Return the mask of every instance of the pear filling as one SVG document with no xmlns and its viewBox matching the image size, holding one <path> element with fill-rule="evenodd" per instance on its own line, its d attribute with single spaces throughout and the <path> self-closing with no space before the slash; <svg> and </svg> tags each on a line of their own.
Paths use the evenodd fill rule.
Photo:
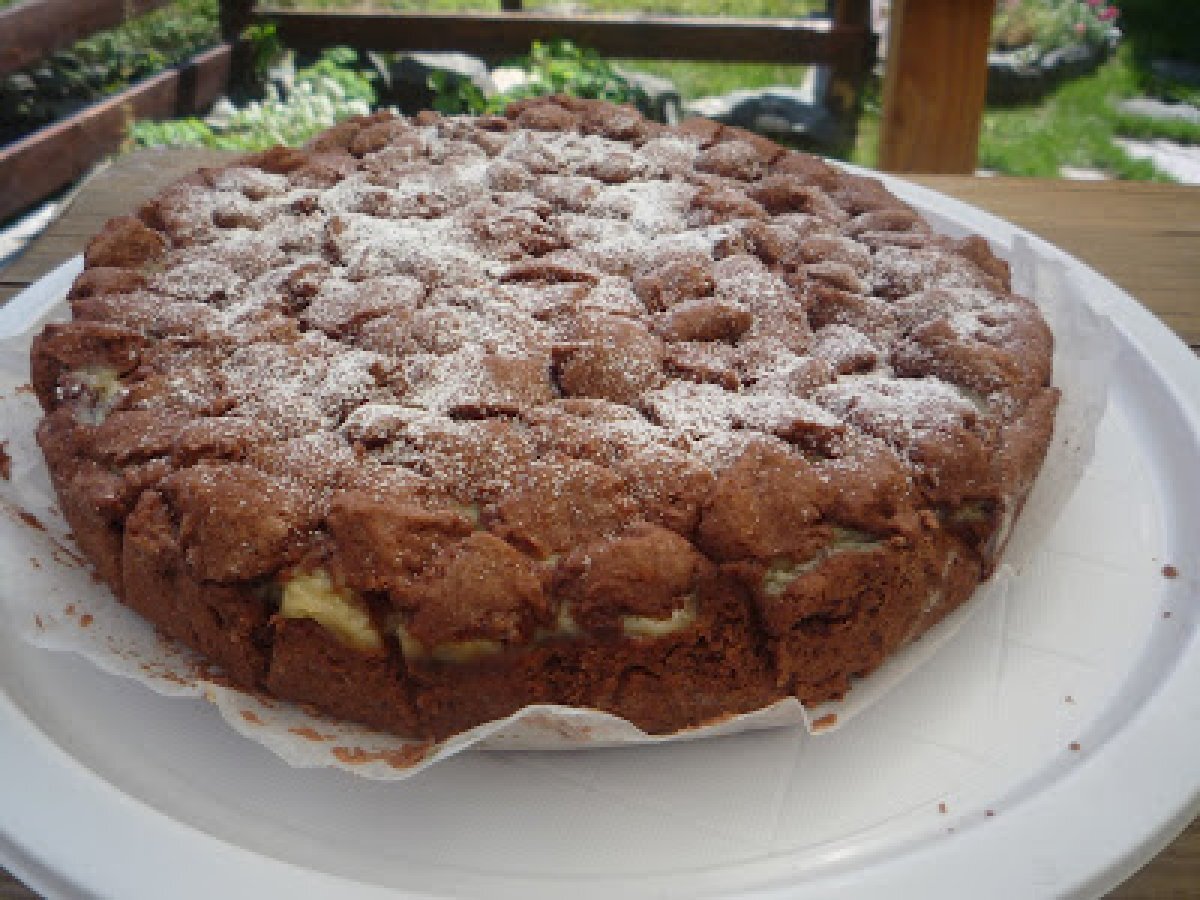
<svg viewBox="0 0 1200 900">
<path fill-rule="evenodd" d="M 689 596 L 682 607 L 673 610 L 670 616 L 663 618 L 656 618 L 643 616 L 627 615 L 621 618 L 622 630 L 626 636 L 637 639 L 649 639 L 662 637 L 677 633 L 692 625 L 697 619 L 698 611 L 694 596 Z"/>
<path fill-rule="evenodd" d="M 124 394 L 124 386 L 117 371 L 113 367 L 96 365 L 85 367 L 73 373 L 75 379 L 84 390 L 86 396 L 91 402 L 81 410 L 88 424 L 97 425 L 101 424 Z"/>
<path fill-rule="evenodd" d="M 801 576 L 813 570 L 830 557 L 849 552 L 867 552 L 882 546 L 884 542 L 871 534 L 853 528 L 834 527 L 832 543 L 809 560 L 798 562 L 785 558 L 774 561 L 768 568 L 763 578 L 762 589 L 765 595 L 771 597 L 778 597 L 784 594 L 790 585 Z"/>
<path fill-rule="evenodd" d="M 503 645 L 498 641 L 487 639 L 473 639 L 445 642 L 429 647 L 413 636 L 404 624 L 397 624 L 394 629 L 404 657 L 409 660 L 431 659 L 443 663 L 460 664 L 499 654 L 503 649 Z"/>
<path fill-rule="evenodd" d="M 346 645 L 362 651 L 379 651 L 383 649 L 382 637 L 374 624 L 364 601 L 349 589 L 334 584 L 326 571 L 318 569 L 312 572 L 294 575 L 283 584 L 279 616 L 292 619 L 307 618 L 315 621 Z"/>
<path fill-rule="evenodd" d="M 985 522 L 990 518 L 988 507 L 983 501 L 969 501 L 964 503 L 953 512 L 951 516 L 952 521 L 962 523 Z"/>
</svg>

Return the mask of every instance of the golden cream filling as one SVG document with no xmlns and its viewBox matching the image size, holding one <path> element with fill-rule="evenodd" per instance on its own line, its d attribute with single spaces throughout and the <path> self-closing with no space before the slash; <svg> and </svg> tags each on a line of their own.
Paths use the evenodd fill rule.
<svg viewBox="0 0 1200 900">
<path fill-rule="evenodd" d="M 776 561 L 769 566 L 763 578 L 763 590 L 765 594 L 772 597 L 781 595 L 785 592 L 789 585 L 802 575 L 816 568 L 825 558 L 824 554 L 819 554 L 812 559 L 802 563 L 796 563 L 786 560 Z"/>
<path fill-rule="evenodd" d="M 663 618 L 629 615 L 623 616 L 621 620 L 622 628 L 625 635 L 632 638 L 645 639 L 662 637 L 682 631 L 694 623 L 697 618 L 697 605 L 694 597 L 689 596 L 682 607 L 673 610 L 670 616 Z"/>
<path fill-rule="evenodd" d="M 108 366 L 93 365 L 82 368 L 74 373 L 79 382 L 89 390 L 95 399 L 89 410 L 90 424 L 101 424 L 123 394 L 124 386 L 116 369 Z"/>
<path fill-rule="evenodd" d="M 535 640 L 539 642 L 559 638 L 577 637 L 583 635 L 583 630 L 574 619 L 569 603 L 563 602 L 559 606 L 554 627 L 550 628 L 540 627 L 536 629 Z"/>
<path fill-rule="evenodd" d="M 294 575 L 283 584 L 280 615 L 285 618 L 305 618 L 314 620 L 344 643 L 359 650 L 374 651 L 383 649 L 382 637 L 374 625 L 365 603 L 350 589 L 335 585 L 326 571 L 318 569 L 312 572 Z"/>
<path fill-rule="evenodd" d="M 500 642 L 488 639 L 473 639 L 443 642 L 430 648 L 413 636 L 403 624 L 396 624 L 395 630 L 402 652 L 406 659 L 425 659 L 429 658 L 446 663 L 465 663 L 500 653 L 504 647 Z"/>
<path fill-rule="evenodd" d="M 480 524 L 481 509 L 479 503 L 462 503 L 460 504 L 455 504 L 456 508 L 460 515 L 469 520 L 476 529 Z"/>
<path fill-rule="evenodd" d="M 967 501 L 953 511 L 951 517 L 952 521 L 959 522 L 982 522 L 988 519 L 988 511 L 985 505 L 982 501 Z"/>
<path fill-rule="evenodd" d="M 832 543 L 809 560 L 797 562 L 787 559 L 776 560 L 769 566 L 763 578 L 762 589 L 767 596 L 776 597 L 782 595 L 796 579 L 816 568 L 828 558 L 842 553 L 870 551 L 882 545 L 883 541 L 869 533 L 850 528 L 834 527 Z"/>
</svg>

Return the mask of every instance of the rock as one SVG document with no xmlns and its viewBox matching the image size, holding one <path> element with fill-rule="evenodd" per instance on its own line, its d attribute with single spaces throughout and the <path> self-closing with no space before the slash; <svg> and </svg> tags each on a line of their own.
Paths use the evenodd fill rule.
<svg viewBox="0 0 1200 900">
<path fill-rule="evenodd" d="M 1064 165 L 1059 167 L 1059 176 L 1064 179 L 1079 181 L 1100 181 L 1109 180 L 1110 176 L 1100 169 L 1077 167 Z"/>
<path fill-rule="evenodd" d="M 1140 141 L 1116 137 L 1113 142 L 1134 159 L 1143 159 L 1151 161 L 1156 168 L 1183 184 L 1200 184 L 1200 147 L 1196 146 L 1177 144 L 1166 140 Z"/>
<path fill-rule="evenodd" d="M 1149 98 L 1135 98 L 1120 101 L 1117 106 L 1120 111 L 1130 115 L 1150 118 L 1163 121 L 1179 121 L 1194 124 L 1200 124 L 1200 109 L 1187 103 L 1169 103 Z"/>
<path fill-rule="evenodd" d="M 1162 79 L 1177 82 L 1195 87 L 1200 87 L 1200 65 L 1189 61 L 1173 59 L 1153 59 L 1150 64 L 1153 74 Z"/>
<path fill-rule="evenodd" d="M 1051 79 L 1075 78 L 1088 73 L 1098 65 L 1106 55 L 1106 48 L 1081 44 L 1074 44 L 1048 50 L 1038 61 L 1038 66 Z"/>
<path fill-rule="evenodd" d="M 489 74 L 497 93 L 505 93 L 529 83 L 533 78 L 527 70 L 517 67 L 508 66 L 494 68 Z"/>
<path fill-rule="evenodd" d="M 387 67 L 385 75 L 385 89 L 380 100 L 383 105 L 394 104 L 407 113 L 429 108 L 434 96 L 429 86 L 429 75 L 435 71 L 449 72 L 452 81 L 470 81 L 487 97 L 496 93 L 496 87 L 483 60 L 465 53 L 451 52 L 411 52 L 397 55 Z"/>
<path fill-rule="evenodd" d="M 1012 51 L 993 51 L 988 54 L 987 101 L 991 103 L 1016 103 L 1037 100 L 1062 80 L 1088 74 L 1107 58 L 1114 44 L 1110 42 L 1103 44 L 1074 44 L 1041 52 L 1035 46 Z"/>
<path fill-rule="evenodd" d="M 838 133 L 837 122 L 826 107 L 815 99 L 815 89 L 806 86 L 800 89 L 786 86 L 772 86 L 760 89 L 734 91 L 724 95 L 700 98 L 685 105 L 686 112 L 711 118 L 726 124 L 732 124 L 772 136 L 802 136 L 821 143 L 834 141 Z"/>
<path fill-rule="evenodd" d="M 675 84 L 671 79 L 636 70 L 615 66 L 614 70 L 634 88 L 644 94 L 645 100 L 637 104 L 644 114 L 660 122 L 673 125 L 679 121 L 682 107 L 682 98 Z"/>
</svg>

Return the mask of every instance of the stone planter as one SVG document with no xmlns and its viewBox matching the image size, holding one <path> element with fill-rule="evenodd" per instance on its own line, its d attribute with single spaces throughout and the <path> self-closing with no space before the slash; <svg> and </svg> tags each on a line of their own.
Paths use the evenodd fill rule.
<svg viewBox="0 0 1200 900">
<path fill-rule="evenodd" d="M 1115 35 L 1110 41 L 1102 44 L 1074 44 L 1048 50 L 1041 50 L 1032 47 L 1009 51 L 990 51 L 988 57 L 987 103 L 1002 105 L 1036 101 L 1064 80 L 1089 74 L 1108 58 L 1119 40 L 1119 35 Z"/>
</svg>

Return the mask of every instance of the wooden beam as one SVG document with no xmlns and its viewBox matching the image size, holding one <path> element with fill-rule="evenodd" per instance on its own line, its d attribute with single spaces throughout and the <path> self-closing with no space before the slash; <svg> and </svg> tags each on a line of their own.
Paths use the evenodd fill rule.
<svg viewBox="0 0 1200 900">
<path fill-rule="evenodd" d="M 0 11 L 0 75 L 22 68 L 99 31 L 117 26 L 128 20 L 169 4 L 171 0 L 37 0 L 25 0 Z"/>
<path fill-rule="evenodd" d="M 81 176 L 98 160 L 119 149 L 125 139 L 129 124 L 139 118 L 169 117 L 190 114 L 207 107 L 223 93 L 228 79 L 231 54 L 230 44 L 222 44 L 196 56 L 181 66 L 169 69 L 118 94 L 0 149 L 0 220 L 47 196 Z"/>
<path fill-rule="evenodd" d="M 994 0 L 893 0 L 890 16 L 888 54 L 884 83 L 879 165 L 886 171 L 967 174 L 975 169 L 987 77 L 987 47 Z"/>
<path fill-rule="evenodd" d="M 307 51 L 338 44 L 376 50 L 466 50 L 484 56 L 502 56 L 526 52 L 532 42 L 564 37 L 607 56 L 823 64 L 832 64 L 844 57 L 861 58 L 869 41 L 869 29 L 857 26 L 835 27 L 826 19 L 761 19 L 640 15 L 552 15 L 535 12 L 473 13 L 353 12 L 323 12 L 270 9 L 258 9 L 257 18 L 276 23 L 283 44 Z"/>
<path fill-rule="evenodd" d="M 832 0 L 829 4 L 833 23 L 837 27 L 850 27 L 862 29 L 868 33 L 869 39 L 864 45 L 859 56 L 842 56 L 830 67 L 828 87 L 822 100 L 837 121 L 839 126 L 834 153 L 839 156 L 848 156 L 853 149 L 856 139 L 862 103 L 862 94 L 867 75 L 875 61 L 875 38 L 871 30 L 871 0 Z"/>
</svg>

